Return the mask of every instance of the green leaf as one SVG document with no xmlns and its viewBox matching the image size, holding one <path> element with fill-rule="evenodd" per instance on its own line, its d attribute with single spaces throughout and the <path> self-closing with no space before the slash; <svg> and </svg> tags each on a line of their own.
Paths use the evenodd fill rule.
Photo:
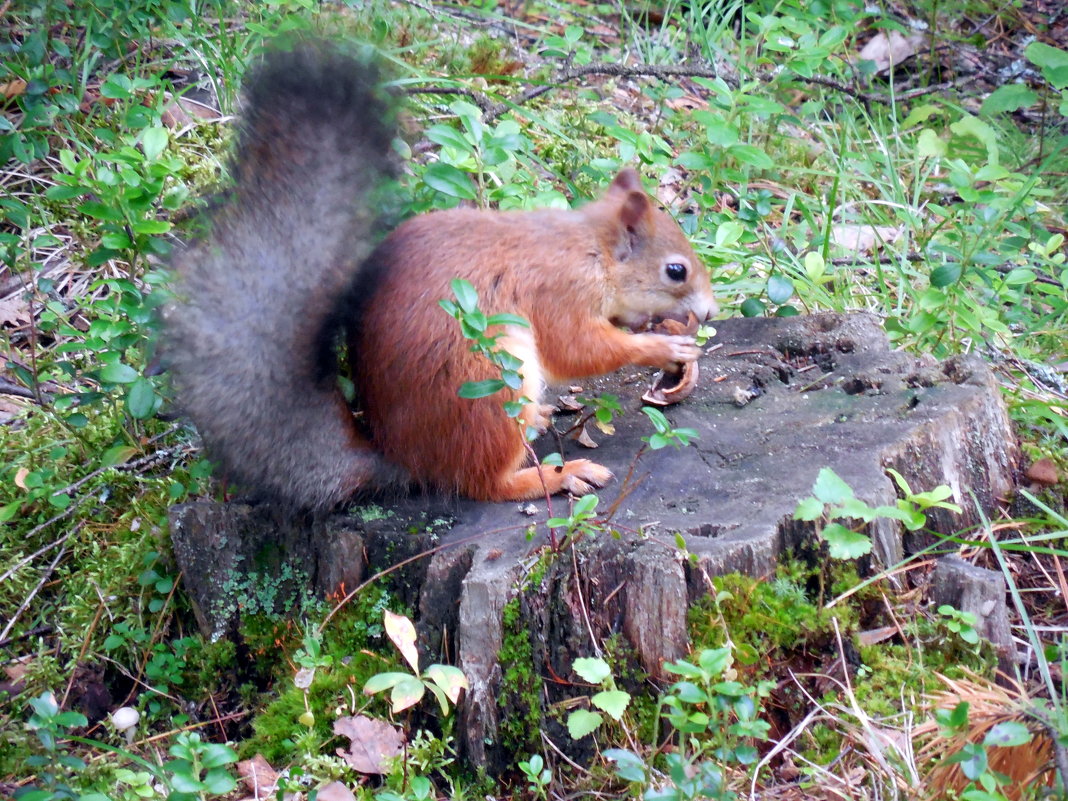
<svg viewBox="0 0 1068 801">
<path fill-rule="evenodd" d="M 110 448 L 102 454 L 101 461 L 102 466 L 113 466 L 123 464 L 138 453 L 138 449 L 131 446 L 121 445 Z"/>
<path fill-rule="evenodd" d="M 443 690 L 435 684 L 431 683 L 424 683 L 424 687 L 431 692 L 438 704 L 443 716 L 449 715 L 449 700 Z"/>
<path fill-rule="evenodd" d="M 992 164 L 999 164 L 999 150 L 996 133 L 990 125 L 976 117 L 966 114 L 959 120 L 949 126 L 951 131 L 957 136 L 964 137 L 969 136 L 975 138 L 986 148 L 988 161 Z"/>
<path fill-rule="evenodd" d="M 728 247 L 737 243 L 740 239 L 745 230 L 742 224 L 732 220 L 721 223 L 717 226 L 715 236 L 715 246 L 718 248 Z"/>
<path fill-rule="evenodd" d="M 425 693 L 426 689 L 424 683 L 415 676 L 405 676 L 405 679 L 393 686 L 391 693 L 392 712 L 395 714 L 413 706 L 419 702 Z"/>
<path fill-rule="evenodd" d="M 529 328 L 531 324 L 523 317 L 518 315 L 505 313 L 499 313 L 487 317 L 487 325 L 514 325 Z"/>
<path fill-rule="evenodd" d="M 425 184 L 436 191 L 451 197 L 468 200 L 473 200 L 477 197 L 474 189 L 467 174 L 452 166 L 441 162 L 437 162 L 426 169 L 423 175 L 423 180 Z"/>
<path fill-rule="evenodd" d="M 818 520 L 823 513 L 823 502 L 816 498 L 804 498 L 798 505 L 794 512 L 794 520 Z"/>
<path fill-rule="evenodd" d="M 454 666 L 439 664 L 431 664 L 425 672 L 426 678 L 442 689 L 454 704 L 458 702 L 461 690 L 469 689 L 469 683 L 463 671 Z"/>
<path fill-rule="evenodd" d="M 208 772 L 203 781 L 204 787 L 207 792 L 213 795 L 223 795 L 230 792 L 236 788 L 236 780 L 228 773 L 221 769 L 216 769 Z"/>
<path fill-rule="evenodd" d="M 770 169 L 774 166 L 774 162 L 769 155 L 760 148 L 750 145 L 737 144 L 730 147 L 727 151 L 740 162 L 754 167 L 758 169 Z"/>
<path fill-rule="evenodd" d="M 95 219 L 112 222 L 125 222 L 121 209 L 96 201 L 88 201 L 79 205 L 77 209 L 79 212 Z"/>
<path fill-rule="evenodd" d="M 731 663 L 731 651 L 729 648 L 703 649 L 698 656 L 698 663 L 702 669 L 711 676 L 716 676 L 721 674 L 728 668 Z"/>
<path fill-rule="evenodd" d="M 968 743 L 963 746 L 959 752 L 949 757 L 946 761 L 951 764 L 960 764 L 962 771 L 968 779 L 974 781 L 987 771 L 988 765 L 986 750 L 981 744 Z"/>
<path fill-rule="evenodd" d="M 573 740 L 578 740 L 590 734 L 598 728 L 603 721 L 603 717 L 598 713 L 592 712 L 588 710 L 580 709 L 571 713 L 568 718 L 567 723 L 568 732 Z"/>
<path fill-rule="evenodd" d="M 813 493 L 816 498 L 825 504 L 832 505 L 839 505 L 848 499 L 853 498 L 854 494 L 852 488 L 831 469 L 826 467 L 820 469 L 813 487 Z"/>
<path fill-rule="evenodd" d="M 1058 90 L 1068 87 L 1068 51 L 1061 49 L 1036 41 L 1027 46 L 1024 51 L 1025 57 L 1041 69 L 1044 76 Z"/>
<path fill-rule="evenodd" d="M 777 305 L 785 303 L 794 293 L 794 287 L 792 281 L 788 278 L 777 274 L 769 277 L 767 285 L 767 295 L 769 300 Z"/>
<path fill-rule="evenodd" d="M 137 372 L 131 367 L 120 362 L 117 362 L 103 366 L 99 373 L 100 379 L 106 382 L 122 384 L 135 382 L 139 376 Z"/>
<path fill-rule="evenodd" d="M 678 675 L 689 677 L 687 678 L 704 679 L 701 669 L 685 661 L 680 660 L 679 662 L 669 662 L 664 664 L 664 669 L 668 672 Z"/>
<path fill-rule="evenodd" d="M 925 104 L 912 108 L 901 124 L 901 129 L 906 129 L 911 128 L 916 125 L 927 121 L 931 116 L 942 113 L 942 109 L 938 106 L 930 104 Z"/>
<path fill-rule="evenodd" d="M 166 233 L 170 231 L 172 227 L 170 222 L 163 220 L 158 220 L 153 219 L 139 221 L 132 224 L 131 228 L 135 234 L 148 235 L 157 235 Z"/>
<path fill-rule="evenodd" d="M 20 501 L 15 501 L 0 507 L 0 523 L 7 522 L 14 518 L 21 506 L 22 502 Z"/>
<path fill-rule="evenodd" d="M 656 430 L 661 433 L 666 433 L 670 431 L 670 424 L 665 415 L 657 408 L 645 406 L 640 409 L 650 420 L 653 424 Z"/>
<path fill-rule="evenodd" d="M 499 379 L 487 379 L 487 380 L 472 382 L 465 382 L 460 388 L 458 392 L 459 397 L 467 399 L 476 399 L 490 396 L 505 388 L 506 385 L 504 381 Z"/>
<path fill-rule="evenodd" d="M 744 317 L 755 317 L 763 315 L 765 311 L 765 306 L 760 300 L 750 297 L 743 301 L 739 308 Z"/>
<path fill-rule="evenodd" d="M 442 122 L 432 126 L 424 131 L 424 136 L 431 141 L 442 146 L 450 147 L 468 154 L 472 154 L 474 149 L 471 143 L 455 128 Z"/>
<path fill-rule="evenodd" d="M 365 683 L 363 689 L 363 693 L 367 695 L 372 695 L 394 687 L 400 682 L 405 679 L 412 678 L 411 674 L 400 672 L 384 672 L 371 676 Z"/>
<path fill-rule="evenodd" d="M 982 114 L 987 116 L 999 113 L 1012 112 L 1034 105 L 1038 99 L 1037 94 L 1025 84 L 1017 83 L 997 87 L 983 102 L 980 110 Z"/>
<path fill-rule="evenodd" d="M 806 274 L 810 281 L 817 282 L 822 278 L 826 271 L 826 265 L 822 254 L 817 251 L 811 251 L 805 255 L 804 262 L 804 266 Z"/>
<path fill-rule="evenodd" d="M 141 143 L 147 160 L 151 161 L 155 161 L 167 146 L 169 135 L 167 129 L 163 127 L 152 127 L 144 130 L 141 137 Z"/>
<path fill-rule="evenodd" d="M 941 265 L 933 269 L 930 274 L 930 281 L 932 286 L 938 288 L 946 287 L 955 284 L 960 280 L 962 273 L 962 264 L 958 262 L 953 262 Z"/>
<path fill-rule="evenodd" d="M 615 763 L 617 777 L 624 781 L 644 784 L 646 780 L 646 769 L 645 764 L 641 758 L 628 750 L 615 748 L 605 750 L 602 755 L 607 759 Z"/>
<path fill-rule="evenodd" d="M 130 386 L 126 399 L 126 408 L 130 415 L 135 419 L 143 420 L 148 418 L 152 415 L 155 408 L 156 395 L 151 381 L 139 376 Z"/>
<path fill-rule="evenodd" d="M 572 666 L 574 672 L 584 680 L 593 684 L 600 684 L 604 681 L 612 674 L 609 666 L 605 660 L 598 658 L 579 657 L 575 659 Z"/>
<path fill-rule="evenodd" d="M 837 523 L 831 523 L 825 527 L 821 534 L 822 538 L 828 543 L 830 554 L 832 558 L 844 560 L 857 558 L 865 555 L 871 551 L 872 547 L 871 539 L 867 535 L 853 531 Z"/>
<path fill-rule="evenodd" d="M 1032 737 L 1031 733 L 1024 724 L 1014 721 L 1005 721 L 995 725 L 984 737 L 983 744 L 987 746 L 993 746 L 1010 747 L 1023 745 L 1031 741 Z"/>
<path fill-rule="evenodd" d="M 927 128 L 921 130 L 917 138 L 917 155 L 921 158 L 928 158 L 944 156 L 947 150 L 947 145 L 938 135 L 935 131 Z"/>
<path fill-rule="evenodd" d="M 461 309 L 467 313 L 471 313 L 477 310 L 478 306 L 478 296 L 477 292 L 471 283 L 465 279 L 455 278 L 450 281 L 450 288 L 457 300 Z"/>
<path fill-rule="evenodd" d="M 606 690 L 597 693 L 591 697 L 590 701 L 595 706 L 605 712 L 617 721 L 621 719 L 631 699 L 630 694 L 620 690 Z"/>
<path fill-rule="evenodd" d="M 200 758 L 201 764 L 206 768 L 215 768 L 236 762 L 238 758 L 234 750 L 225 744 L 213 743 L 209 743 L 204 746 Z"/>
</svg>

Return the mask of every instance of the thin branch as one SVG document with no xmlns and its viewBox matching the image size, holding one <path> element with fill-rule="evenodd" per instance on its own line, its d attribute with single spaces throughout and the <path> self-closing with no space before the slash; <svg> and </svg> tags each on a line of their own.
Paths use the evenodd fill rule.
<svg viewBox="0 0 1068 801">
<path fill-rule="evenodd" d="M 36 586 L 26 597 L 0 633 L 0 641 L 5 640 L 18 621 L 21 616 L 26 610 L 51 576 L 58 564 L 66 553 L 66 546 L 64 545 L 48 567 L 44 572 Z"/>
</svg>

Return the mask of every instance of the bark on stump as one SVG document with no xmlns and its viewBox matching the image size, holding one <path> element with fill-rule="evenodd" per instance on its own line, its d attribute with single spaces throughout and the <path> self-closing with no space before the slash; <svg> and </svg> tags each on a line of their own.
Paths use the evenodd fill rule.
<svg viewBox="0 0 1068 801">
<path fill-rule="evenodd" d="M 505 763 L 509 738 L 535 705 L 534 715 L 578 691 L 571 660 L 597 653 L 609 637 L 647 673 L 662 677 L 662 665 L 687 653 L 686 614 L 690 604 L 710 590 L 710 576 L 735 571 L 768 576 L 782 551 L 812 541 L 813 527 L 791 520 L 797 502 L 809 494 L 820 467 L 831 467 L 869 505 L 893 504 L 898 493 L 885 468 L 900 471 L 915 492 L 947 484 L 964 512 L 959 516 L 939 511 L 929 516 L 930 527 L 948 534 L 973 524 L 1013 487 L 1019 451 L 991 371 L 977 357 L 959 357 L 941 363 L 891 351 L 877 319 L 867 314 L 821 314 L 808 317 L 724 320 L 701 362 L 699 385 L 688 401 L 664 411 L 674 426 L 695 428 L 700 436 L 690 448 L 647 451 L 633 463 L 650 423 L 637 411 L 649 374 L 632 372 L 585 383 L 585 393 L 612 392 L 625 406 L 610 438 L 590 429 L 601 446 L 592 452 L 569 440 L 563 445 L 567 456 L 592 458 L 614 470 L 618 480 L 600 493 L 599 513 L 612 512 L 611 529 L 551 559 L 546 555 L 546 502 L 489 504 L 419 495 L 388 504 L 387 510 L 363 508 L 321 523 L 273 518 L 268 511 L 239 504 L 191 503 L 173 507 L 170 524 L 177 560 L 205 631 L 217 634 L 231 629 L 238 613 L 233 589 L 247 584 L 250 569 L 265 573 L 289 564 L 288 576 L 323 593 L 352 588 L 376 571 L 423 551 L 436 550 L 388 578 L 417 610 L 423 652 L 435 660 L 451 654 L 472 684 L 461 706 L 460 742 L 469 759 L 492 770 Z M 892 565 L 924 543 L 886 520 L 871 527 L 876 564 Z M 553 498 L 554 515 L 567 514 L 567 499 Z M 515 619 L 506 627 L 501 622 L 506 605 Z M 678 535 L 686 541 L 687 557 L 675 546 Z M 573 419 L 563 415 L 556 424 L 563 431 Z M 551 732 L 560 724 L 544 719 L 541 725 Z M 542 449 L 552 449 L 553 437 L 542 437 Z"/>
</svg>

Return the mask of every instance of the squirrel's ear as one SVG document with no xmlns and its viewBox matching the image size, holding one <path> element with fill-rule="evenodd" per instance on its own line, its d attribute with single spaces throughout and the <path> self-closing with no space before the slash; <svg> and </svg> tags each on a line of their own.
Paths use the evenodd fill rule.
<svg viewBox="0 0 1068 801">
<path fill-rule="evenodd" d="M 633 192 L 637 192 L 644 193 L 640 177 L 637 171 L 633 168 L 628 167 L 620 171 L 614 179 L 609 187 L 609 191 L 626 193 Z"/>
<path fill-rule="evenodd" d="M 650 201 L 642 186 L 639 174 L 632 168 L 626 168 L 619 172 L 609 187 L 607 195 L 621 197 L 619 209 L 619 220 L 623 227 L 632 233 L 638 228 L 642 220 L 648 213 L 651 207 Z"/>
</svg>

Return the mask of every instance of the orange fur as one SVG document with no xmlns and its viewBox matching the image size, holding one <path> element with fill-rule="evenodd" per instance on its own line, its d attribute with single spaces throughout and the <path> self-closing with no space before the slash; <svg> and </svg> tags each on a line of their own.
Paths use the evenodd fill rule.
<svg viewBox="0 0 1068 801">
<path fill-rule="evenodd" d="M 462 382 L 497 377 L 487 359 L 472 353 L 456 322 L 439 308 L 438 300 L 452 295 L 448 284 L 456 276 L 468 280 L 478 292 L 480 308 L 486 315 L 506 312 L 521 315 L 531 323 L 530 331 L 517 330 L 503 341 L 507 349 L 524 360 L 524 377 L 532 370 L 552 382 L 607 373 L 631 363 L 659 367 L 696 357 L 696 350 L 663 335 L 625 333 L 612 322 L 695 312 L 702 320 L 716 310 L 707 275 L 678 226 L 647 198 L 634 171 L 622 171 L 603 198 L 576 211 L 497 212 L 462 209 L 427 214 L 402 224 L 370 258 L 378 263 L 381 284 L 370 289 L 366 311 L 349 340 L 357 368 L 355 379 L 374 448 L 407 471 L 416 482 L 480 499 L 507 500 L 535 497 L 544 491 L 536 468 L 521 469 L 526 457 L 522 429 L 503 412 L 506 392 L 478 400 L 461 399 L 456 393 Z M 611 476 L 604 468 L 581 460 L 543 471 L 549 491 L 585 491 L 602 484 Z M 687 282 L 667 287 L 660 275 L 665 258 L 684 260 L 690 269 Z M 536 407 L 541 399 L 529 386 L 524 389 Z M 537 408 L 527 410 L 527 423 L 539 417 Z"/>
</svg>

